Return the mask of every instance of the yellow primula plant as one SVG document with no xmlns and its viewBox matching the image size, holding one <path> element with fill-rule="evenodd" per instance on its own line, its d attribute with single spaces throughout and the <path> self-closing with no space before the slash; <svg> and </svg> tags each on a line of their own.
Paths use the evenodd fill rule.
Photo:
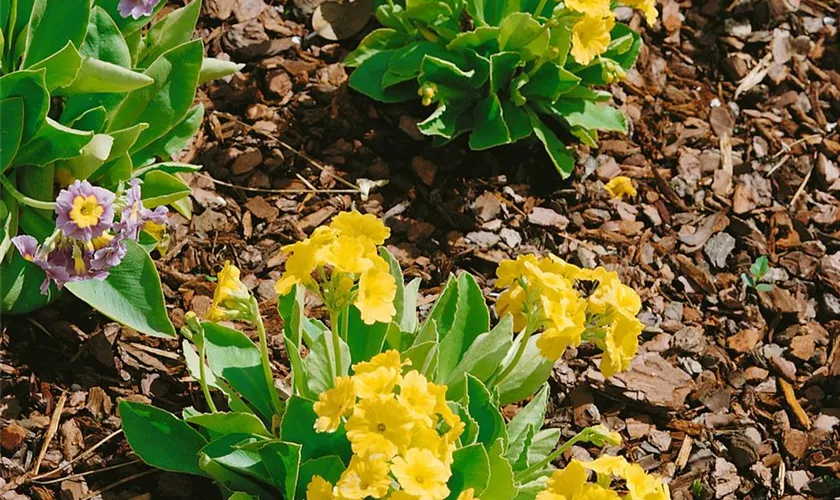
<svg viewBox="0 0 840 500">
<path fill-rule="evenodd" d="M 213 303 L 203 320 L 190 311 L 185 318 L 183 349 L 187 367 L 206 398 L 203 407 L 185 409 L 180 417 L 145 403 L 120 402 L 124 433 L 135 453 L 149 465 L 213 478 L 227 498 L 335 500 L 386 499 L 401 500 L 668 499 L 668 490 L 660 480 L 618 456 L 603 455 L 591 463 L 572 461 L 558 471 L 553 464 L 575 443 L 618 446 L 621 436 L 600 425 L 584 429 L 561 445 L 560 429 L 543 429 L 550 396 L 547 379 L 555 362 L 570 348 L 588 341 L 601 351 L 597 364 L 606 378 L 627 368 L 638 347 L 640 298 L 615 273 L 602 268 L 582 269 L 553 256 L 526 255 L 500 263 L 497 272 L 496 322 L 475 279 L 468 272 L 449 279 L 423 322 L 417 320 L 418 279 L 406 284 L 399 265 L 383 246 L 390 230 L 375 216 L 345 211 L 301 241 L 282 248 L 289 258 L 277 283 L 278 309 L 284 323 L 282 335 L 292 373 L 282 381 L 270 364 L 267 335 L 257 300 L 241 280 L 238 268 L 227 262 L 217 275 Z M 321 302 L 328 313 L 326 323 L 307 314 L 307 296 Z M 513 419 L 504 418 L 499 408 L 511 403 L 524 403 Z M 251 325 L 256 341 L 232 326 Z"/>
</svg>

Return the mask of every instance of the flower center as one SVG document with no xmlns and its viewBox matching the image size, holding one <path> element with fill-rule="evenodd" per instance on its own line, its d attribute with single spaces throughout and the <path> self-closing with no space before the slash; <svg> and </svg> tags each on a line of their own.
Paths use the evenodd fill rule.
<svg viewBox="0 0 840 500">
<path fill-rule="evenodd" d="M 377 430 L 380 432 L 385 432 L 386 430 L 386 425 L 383 423 L 379 423 L 377 426 Z"/>
<path fill-rule="evenodd" d="M 80 195 L 73 200 L 73 207 L 69 214 L 71 220 L 80 228 L 85 228 L 93 226 L 99 223 L 99 219 L 105 209 L 99 204 L 95 195 L 84 196 Z"/>
</svg>

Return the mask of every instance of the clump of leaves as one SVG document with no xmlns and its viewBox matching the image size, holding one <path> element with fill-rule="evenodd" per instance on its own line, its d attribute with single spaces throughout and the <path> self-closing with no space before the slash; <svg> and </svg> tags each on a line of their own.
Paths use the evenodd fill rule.
<svg viewBox="0 0 840 500">
<path fill-rule="evenodd" d="M 769 270 L 769 264 L 767 256 L 759 256 L 752 264 L 749 269 L 749 274 L 745 273 L 741 273 L 741 277 L 746 286 L 760 292 L 766 292 L 772 290 L 773 285 L 765 282 L 761 282 Z"/>
<path fill-rule="evenodd" d="M 642 45 L 639 35 L 625 25 L 616 22 L 610 9 L 618 4 L 605 1 L 596 14 L 587 11 L 591 6 L 576 12 L 571 6 L 551 0 L 517 2 L 466 0 L 390 0 L 376 9 L 376 17 L 384 27 L 371 32 L 344 62 L 356 68 L 350 79 L 350 87 L 377 100 L 392 103 L 420 98 L 423 105 L 435 105 L 435 111 L 417 126 L 423 134 L 434 136 L 435 145 L 443 144 L 462 134 L 469 134 L 469 147 L 474 150 L 482 150 L 533 138 L 541 142 L 562 177 L 570 176 L 575 161 L 559 136 L 573 136 L 587 145 L 597 146 L 598 130 L 626 132 L 627 126 L 624 114 L 606 103 L 611 97 L 610 93 L 594 88 L 620 80 L 634 63 Z"/>
</svg>

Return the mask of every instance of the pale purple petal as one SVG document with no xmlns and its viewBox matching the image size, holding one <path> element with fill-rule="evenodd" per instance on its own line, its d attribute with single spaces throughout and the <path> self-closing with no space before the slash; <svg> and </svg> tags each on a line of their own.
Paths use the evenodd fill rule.
<svg viewBox="0 0 840 500">
<path fill-rule="evenodd" d="M 19 236 L 12 237 L 12 242 L 15 246 L 23 258 L 28 261 L 35 261 L 39 245 L 37 240 L 33 237 L 28 235 L 23 235 Z"/>
<path fill-rule="evenodd" d="M 91 268 L 98 271 L 106 271 L 120 263 L 127 251 L 124 240 L 119 234 L 106 246 L 95 251 L 91 260 Z"/>
<path fill-rule="evenodd" d="M 157 207 L 153 210 L 146 209 L 143 203 L 139 179 L 132 179 L 129 183 L 129 187 L 125 193 L 125 207 L 122 212 L 118 229 L 122 236 L 127 239 L 138 240 L 140 232 L 148 221 L 163 225 L 167 224 L 168 220 L 167 215 L 169 210 L 163 206 Z"/>
<path fill-rule="evenodd" d="M 152 14 L 156 5 L 158 4 L 160 0 L 120 0 L 118 7 L 120 14 L 124 19 L 130 16 L 135 19 L 148 16 Z"/>
<path fill-rule="evenodd" d="M 55 211 L 57 215 L 56 225 L 65 236 L 83 241 L 88 241 L 101 235 L 113 226 L 115 195 L 106 189 L 92 186 L 89 182 L 77 180 L 66 189 L 60 191 L 56 201 Z M 86 200 L 93 196 L 95 200 L 95 208 L 101 208 L 102 212 L 98 215 L 95 223 L 91 224 L 86 221 L 75 219 L 73 213 L 75 203 L 80 197 Z"/>
</svg>

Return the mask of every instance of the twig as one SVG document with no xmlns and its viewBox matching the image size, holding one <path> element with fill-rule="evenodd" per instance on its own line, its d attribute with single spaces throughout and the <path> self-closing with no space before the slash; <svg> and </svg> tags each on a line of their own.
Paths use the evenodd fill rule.
<svg viewBox="0 0 840 500">
<path fill-rule="evenodd" d="M 29 480 L 34 481 L 48 477 L 63 470 L 70 468 L 76 462 L 88 456 L 101 446 L 117 435 L 122 433 L 122 429 L 118 429 L 101 440 L 92 447 L 81 453 L 71 460 L 54 470 L 40 475 L 36 475 Z"/>
<path fill-rule="evenodd" d="M 792 207 L 795 203 L 798 198 L 804 190 L 813 172 L 814 168 L 816 164 L 816 154 L 814 160 L 810 169 L 792 198 L 789 205 Z"/>
<path fill-rule="evenodd" d="M 355 194 L 361 191 L 358 189 L 323 189 L 319 190 L 303 189 L 277 189 L 255 188 L 236 185 L 212 178 L 212 177 L 204 173 L 199 173 L 197 174 L 211 181 L 216 184 L 236 189 L 240 189 L 245 191 L 272 194 L 311 194 L 315 193 L 326 194 Z"/>
<path fill-rule="evenodd" d="M 91 492 L 87 495 L 81 498 L 80 500 L 87 500 L 103 493 L 132 480 L 152 474 L 159 471 L 155 469 L 151 469 L 146 471 L 145 471 L 131 475 L 107 486 L 101 489 Z"/>
<path fill-rule="evenodd" d="M 118 469 L 142 462 L 139 458 L 135 460 L 99 469 L 88 471 L 46 481 L 31 481 L 34 483 L 45 485 L 60 482 L 67 480 L 71 480 L 102 472 Z"/>
<path fill-rule="evenodd" d="M 50 443 L 58 429 L 62 412 L 66 402 L 67 396 L 66 392 L 62 392 L 55 409 L 52 415 L 51 420 L 40 451 L 38 457 L 34 466 L 32 474 L 37 476 L 40 467 Z"/>
<path fill-rule="evenodd" d="M 786 153 L 790 151 L 793 147 L 804 142 L 810 141 L 810 140 L 818 137 L 822 137 L 822 134 L 812 134 L 796 140 L 790 144 L 782 144 L 781 150 L 776 153 L 773 157 L 774 159 L 781 155 Z"/>
<path fill-rule="evenodd" d="M 783 158 L 777 163 L 766 173 L 766 177 L 770 177 L 773 173 L 783 166 L 790 158 L 790 155 L 787 155 Z"/>
<path fill-rule="evenodd" d="M 785 398 L 791 409 L 799 421 L 806 429 L 810 429 L 811 425 L 811 422 L 808 416 L 799 403 L 797 399 L 792 385 L 784 379 L 779 378 L 778 381 Z"/>
</svg>

